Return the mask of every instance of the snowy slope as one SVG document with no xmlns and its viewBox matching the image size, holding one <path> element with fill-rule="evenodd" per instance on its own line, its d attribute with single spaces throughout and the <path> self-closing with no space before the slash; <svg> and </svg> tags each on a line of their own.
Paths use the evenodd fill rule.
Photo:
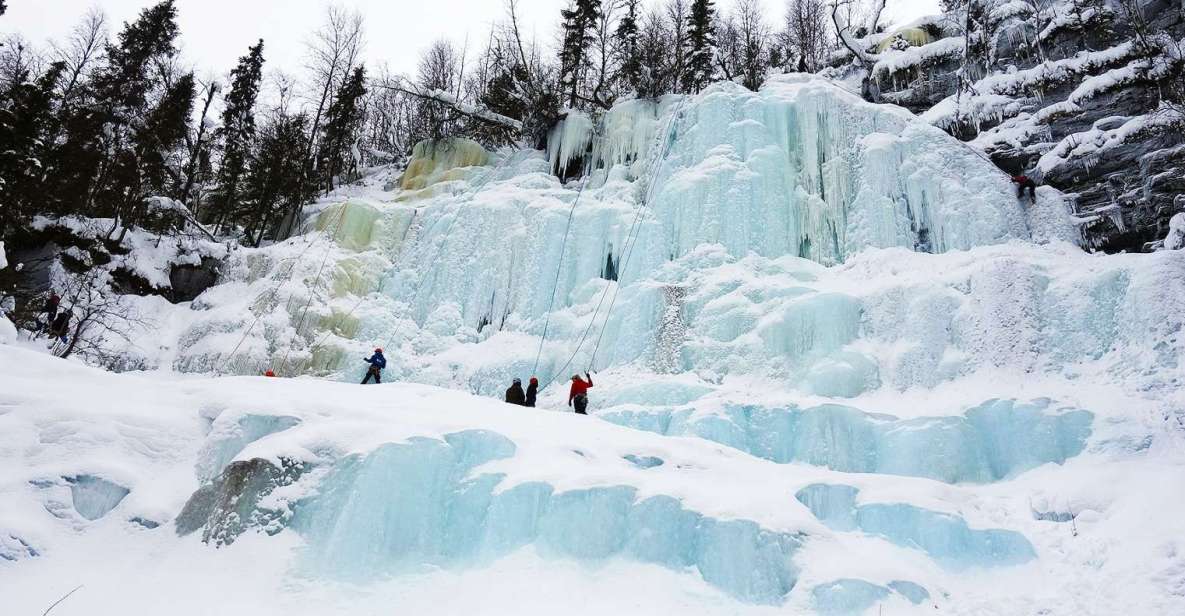
<svg viewBox="0 0 1185 616">
<path fill-rule="evenodd" d="M 415 384 L 363 388 L 311 380 L 181 378 L 110 375 L 11 347 L 0 347 L 4 365 L 0 491 L 0 587 L 17 613 L 35 612 L 80 583 L 85 587 L 57 613 L 141 613 L 167 605 L 172 613 L 199 614 L 227 604 L 273 614 L 401 611 L 418 607 L 438 613 L 554 611 L 555 601 L 577 613 L 629 612 L 754 613 L 838 612 L 882 604 L 886 613 L 943 613 L 1166 614 L 1180 610 L 1185 573 L 1180 516 L 1148 514 L 1179 509 L 1180 494 L 1163 488 L 1182 477 L 1181 437 L 1100 401 L 1085 450 L 1062 465 L 1046 465 L 985 487 L 892 475 L 844 473 L 809 464 L 782 465 L 702 440 L 661 436 L 588 418 L 520 408 Z M 306 465 L 299 477 L 258 500 L 254 522 L 274 538 L 251 527 L 219 549 L 200 545 L 201 531 L 177 537 L 200 480 L 235 460 Z M 63 379 L 59 387 L 41 386 L 50 371 Z"/>
</svg>

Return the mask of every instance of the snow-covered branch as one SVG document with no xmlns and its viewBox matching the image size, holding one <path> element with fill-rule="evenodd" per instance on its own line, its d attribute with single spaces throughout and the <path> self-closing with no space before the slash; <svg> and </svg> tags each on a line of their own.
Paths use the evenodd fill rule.
<svg viewBox="0 0 1185 616">
<path fill-rule="evenodd" d="M 450 108 L 463 115 L 519 133 L 523 130 L 522 122 L 498 113 L 462 102 L 452 92 L 424 88 L 403 77 L 395 77 L 391 82 L 380 84 L 381 87 L 424 99 L 433 101 Z"/>
<path fill-rule="evenodd" d="M 852 4 L 853 0 L 836 0 L 832 6 L 832 19 L 838 35 L 841 41 L 852 53 L 858 59 L 863 63 L 870 66 L 875 64 L 879 59 L 879 55 L 868 52 L 865 46 L 853 35 L 851 27 L 847 17 L 841 15 L 841 9 L 845 8 Z M 874 31 L 885 6 L 885 0 L 878 0 L 877 8 L 873 14 L 871 27 L 870 31 Z"/>
</svg>

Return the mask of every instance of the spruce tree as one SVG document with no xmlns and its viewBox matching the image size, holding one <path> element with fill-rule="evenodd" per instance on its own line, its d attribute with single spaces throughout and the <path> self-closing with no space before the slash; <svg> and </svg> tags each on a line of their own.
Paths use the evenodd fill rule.
<svg viewBox="0 0 1185 616">
<path fill-rule="evenodd" d="M 256 133 L 255 109 L 260 89 L 264 61 L 263 52 L 264 43 L 261 39 L 256 45 L 250 48 L 248 54 L 240 58 L 236 67 L 231 73 L 231 87 L 225 98 L 225 106 L 222 116 L 222 124 L 218 132 L 222 147 L 222 156 L 213 199 L 214 215 L 220 223 L 236 208 L 241 195 L 243 182 Z"/>
<path fill-rule="evenodd" d="M 312 197 L 307 188 L 305 158 L 292 155 L 304 147 L 309 121 L 306 115 L 290 115 L 278 110 L 259 130 L 254 150 L 242 187 L 243 194 L 240 221 L 248 242 L 258 247 L 266 236 L 275 237 L 280 222 L 295 215 Z"/>
<path fill-rule="evenodd" d="M 683 77 L 683 89 L 690 93 L 698 93 L 712 81 L 716 41 L 714 28 L 715 10 L 713 0 L 693 0 L 690 8 L 688 20 L 688 35 L 689 49 L 688 62 Z"/>
<path fill-rule="evenodd" d="M 134 134 L 141 181 L 141 193 L 142 197 L 157 196 L 173 192 L 169 184 L 180 179 L 179 160 L 170 160 L 171 156 L 177 153 L 186 136 L 196 94 L 196 81 L 193 73 L 187 73 L 168 86 L 155 105 L 151 108 Z"/>
<path fill-rule="evenodd" d="M 569 106 L 576 107 L 579 99 L 581 85 L 589 66 L 589 49 L 593 42 L 594 27 L 601 16 L 601 0 L 575 0 L 569 9 L 561 10 L 563 39 L 560 54 L 560 81 L 562 89 L 569 96 Z"/>
<path fill-rule="evenodd" d="M 619 71 L 618 80 L 628 88 L 637 94 L 643 90 L 642 77 L 643 68 L 639 40 L 639 17 L 640 0 L 626 0 L 624 6 L 625 12 L 620 21 L 614 35 L 619 61 Z"/>
<path fill-rule="evenodd" d="M 0 211 L 0 238 L 4 237 L 12 227 L 32 219 L 33 215 L 44 212 L 45 201 L 42 186 L 46 145 L 51 128 L 54 110 L 54 94 L 65 70 L 65 63 L 56 62 L 34 82 L 27 81 L 31 76 L 27 75 L 9 92 L 0 93 L 0 143 L 5 144 L 0 150 Z"/>
<path fill-rule="evenodd" d="M 185 89 L 169 91 L 168 81 L 157 68 L 175 52 L 174 43 L 178 33 L 174 0 L 166 0 L 141 12 L 138 19 L 125 25 L 118 37 L 118 43 L 105 46 L 104 61 L 87 84 L 81 101 L 69 109 L 62 117 L 64 137 L 53 151 L 51 177 L 59 209 L 115 219 L 112 231 L 122 224 L 136 224 L 135 215 L 142 210 L 146 190 L 154 190 L 140 177 L 139 160 L 148 144 L 154 144 L 154 137 L 144 134 L 150 114 L 157 113 L 149 99 L 168 100 L 167 106 L 180 104 Z"/>
<path fill-rule="evenodd" d="M 322 129 L 320 169 L 326 191 L 331 191 L 334 187 L 335 178 L 354 171 L 355 158 L 351 152 L 357 141 L 357 134 L 363 119 L 362 99 L 366 93 L 364 67 L 358 66 L 338 92 L 326 115 L 326 122 Z"/>
</svg>

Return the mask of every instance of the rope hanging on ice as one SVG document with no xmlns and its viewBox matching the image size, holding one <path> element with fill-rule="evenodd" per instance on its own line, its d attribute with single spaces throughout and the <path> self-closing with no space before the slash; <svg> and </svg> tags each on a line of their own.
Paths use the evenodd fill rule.
<svg viewBox="0 0 1185 616">
<path fill-rule="evenodd" d="M 324 270 L 333 247 L 332 243 L 329 243 L 326 248 L 307 300 L 290 342 L 278 370 L 274 364 L 274 358 L 271 368 L 276 374 L 282 375 L 287 365 L 288 359 L 292 349 L 292 343 L 300 334 L 313 300 L 313 293 L 320 283 Z M 341 205 L 336 222 L 329 236 L 334 238 L 340 233 L 349 205 L 348 201 Z M 290 297 L 290 301 L 295 294 Z"/>
<path fill-rule="evenodd" d="M 458 218 L 461 208 L 496 177 L 499 171 L 508 166 L 513 158 L 513 154 L 509 154 L 468 191 L 458 199 L 458 204 L 453 216 L 444 231 L 439 248 L 431 259 L 427 261 L 427 265 L 433 265 L 443 251 L 447 238 Z M 423 287 L 422 282 L 416 289 L 412 297 L 413 305 L 418 304 Z M 443 216 L 435 220 L 424 235 L 429 237 Z M 395 334 L 393 333 L 380 348 L 389 348 L 394 339 Z M 422 268 L 426 270 L 432 268 Z"/>
<path fill-rule="evenodd" d="M 558 284 L 563 268 L 563 258 L 566 251 L 566 245 L 571 229 L 575 210 L 588 184 L 587 177 L 582 184 L 569 210 L 567 223 L 561 246 L 561 250 L 557 263 L 556 274 L 548 308 L 545 319 L 545 323 L 534 364 L 531 374 L 537 373 L 540 360 L 549 329 L 550 319 L 555 303 L 555 296 L 558 289 Z"/>
<path fill-rule="evenodd" d="M 622 263 L 620 270 L 624 274 L 640 233 L 640 224 L 643 212 L 651 199 L 661 170 L 678 136 L 672 132 L 685 104 L 688 99 L 684 97 L 679 102 L 662 134 L 665 142 L 651 168 L 649 184 L 635 212 L 635 216 L 627 233 Z M 555 383 L 576 358 L 590 334 L 610 289 L 607 285 L 581 338 L 572 354 L 562 367 L 555 371 L 542 390 Z M 619 280 L 613 287 L 614 293 L 589 363 L 588 369 L 592 370 L 621 284 Z"/>
</svg>

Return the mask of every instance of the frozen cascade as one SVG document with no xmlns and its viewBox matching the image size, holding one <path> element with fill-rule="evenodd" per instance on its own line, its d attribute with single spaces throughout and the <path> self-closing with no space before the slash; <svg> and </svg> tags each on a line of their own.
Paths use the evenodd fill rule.
<svg viewBox="0 0 1185 616">
<path fill-rule="evenodd" d="M 665 496 L 640 497 L 633 487 L 626 486 L 560 491 L 545 483 L 534 482 L 502 487 L 502 475 L 474 473 L 484 463 L 514 456 L 515 444 L 493 432 L 469 431 L 447 435 L 442 440 L 414 438 L 405 444 L 386 444 L 367 454 L 340 460 L 322 481 L 316 495 L 295 504 L 291 526 L 308 539 L 306 563 L 318 573 L 339 579 L 363 580 L 382 575 L 418 571 L 428 567 L 470 567 L 491 562 L 531 544 L 544 555 L 594 561 L 622 556 L 679 570 L 695 569 L 707 582 L 744 601 L 777 604 L 794 586 L 797 573 L 790 558 L 801 542 L 795 536 L 770 532 L 747 520 L 720 520 L 687 510 L 678 500 Z"/>
<path fill-rule="evenodd" d="M 869 414 L 854 408 L 832 405 L 804 409 L 755 406 L 728 406 L 718 413 L 696 413 L 695 408 L 662 410 L 611 410 L 600 415 L 603 420 L 671 436 L 695 436 L 717 442 L 778 463 L 804 462 L 840 471 L 925 477 L 949 483 L 998 481 L 1049 462 L 1060 464 L 1081 453 L 1091 432 L 1092 413 L 1080 410 L 1050 408 L 1048 403 L 1025 404 L 1002 400 L 990 401 L 959 416 L 902 420 L 884 414 Z"/>
<path fill-rule="evenodd" d="M 1026 222 L 1007 178 L 959 143 L 901 110 L 868 104 L 822 80 L 780 76 L 758 94 L 728 85 L 715 86 L 698 98 L 624 102 L 597 120 L 575 112 L 555 128 L 547 156 L 531 152 L 485 153 L 468 142 L 422 145 L 402 179 L 418 188 L 396 190 L 382 203 L 352 199 L 320 209 L 315 228 L 336 238 L 326 289 L 315 286 L 315 262 L 284 281 L 286 259 L 302 249 L 298 238 L 264 253 L 235 254 L 223 271 L 227 283 L 194 304 L 241 304 L 245 288 L 231 289 L 240 280 L 260 298 L 281 287 L 265 318 L 250 331 L 240 315 L 201 317 L 185 334 L 175 366 L 186 371 L 214 371 L 227 360 L 210 354 L 223 345 L 212 338 L 246 337 L 229 372 L 257 372 L 279 353 L 289 373 L 353 371 L 357 352 L 376 346 L 407 345 L 397 356 L 431 356 L 457 344 L 491 341 L 505 349 L 502 362 L 461 372 L 419 362 L 395 362 L 392 377 L 497 392 L 509 375 L 535 363 L 505 336 L 539 336 L 553 295 L 557 299 L 539 371 L 548 377 L 571 358 L 577 367 L 592 360 L 594 343 L 576 346 L 588 331 L 600 343 L 596 369 L 652 358 L 667 307 L 662 287 L 674 283 L 689 288 L 684 316 L 689 335 L 672 368 L 724 374 L 753 366 L 820 394 L 851 396 L 892 382 L 891 377 L 935 379 L 974 367 L 950 362 L 959 356 L 919 354 L 898 367 L 852 348 L 868 306 L 850 293 L 815 292 L 795 303 L 793 295 L 830 274 L 799 257 L 827 264 L 852 261 L 861 249 L 883 246 L 942 252 L 1032 237 L 1070 237 L 1058 231 L 1069 222 L 1050 196 L 1046 215 Z M 743 300 L 768 299 L 769 305 L 741 306 L 737 297 L 707 297 L 705 289 L 729 293 L 702 274 L 762 258 L 805 283 Z M 576 187 L 563 185 L 551 171 L 557 164 L 575 164 L 579 158 L 587 172 L 575 211 Z M 761 359 L 751 353 L 753 341 L 739 333 L 755 325 L 761 330 Z M 571 211 L 573 232 L 566 245 L 560 244 Z M 617 298 L 612 314 L 603 309 L 605 295 Z M 610 261 L 617 280 L 605 280 Z"/>
</svg>

